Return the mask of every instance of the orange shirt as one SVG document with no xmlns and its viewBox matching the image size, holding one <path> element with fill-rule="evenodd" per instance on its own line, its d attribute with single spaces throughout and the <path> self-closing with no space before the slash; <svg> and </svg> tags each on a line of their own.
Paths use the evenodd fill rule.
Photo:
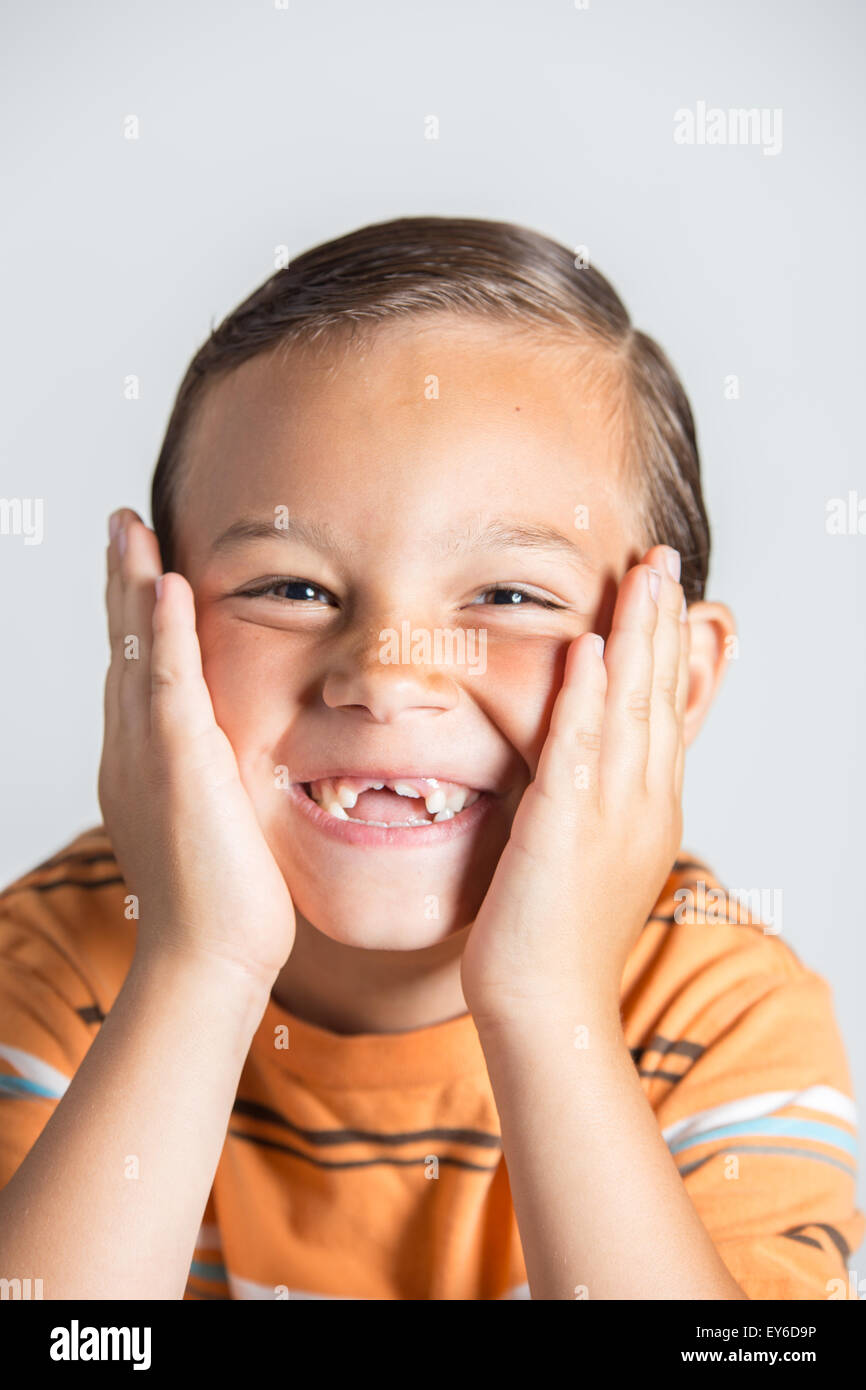
<svg viewBox="0 0 866 1390">
<path fill-rule="evenodd" d="M 291 1016 L 271 998 L 248 1053 L 190 1269 L 185 1298 L 501 1299 L 530 1297 L 502 1150 L 497 1109 L 471 1015 L 403 1034 L 337 1035 Z M 856 1133 L 851 1081 L 827 983 L 731 901 L 712 899 L 719 883 L 703 863 L 681 856 L 628 960 L 621 987 L 624 1032 L 647 1097 L 687 1190 L 731 1274 L 751 1299 L 856 1298 L 845 1264 L 866 1230 L 855 1203 Z M 137 923 L 124 915 L 125 888 L 103 828 L 83 834 L 0 895 L 0 1186 L 6 1183 L 30 1150 L 109 1011 L 131 963 Z M 696 913 L 683 917 L 683 890 L 696 892 Z"/>
</svg>

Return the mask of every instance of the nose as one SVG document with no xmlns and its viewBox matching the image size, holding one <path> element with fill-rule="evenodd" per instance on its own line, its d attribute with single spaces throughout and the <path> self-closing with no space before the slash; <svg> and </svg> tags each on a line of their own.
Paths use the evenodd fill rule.
<svg viewBox="0 0 866 1390">
<path fill-rule="evenodd" d="M 416 652 L 429 658 L 431 643 L 423 641 L 425 630 L 405 631 L 410 626 L 405 622 L 399 629 L 376 629 L 361 643 L 334 663 L 323 682 L 322 698 L 329 708 L 356 711 L 378 723 L 391 723 L 410 715 L 443 713 L 455 707 L 459 699 L 459 688 L 447 666 L 428 659 L 414 660 Z"/>
</svg>

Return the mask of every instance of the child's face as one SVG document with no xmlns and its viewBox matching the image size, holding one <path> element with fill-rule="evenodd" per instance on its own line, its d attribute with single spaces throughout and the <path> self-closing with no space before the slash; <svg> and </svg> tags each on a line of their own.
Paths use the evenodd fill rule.
<svg viewBox="0 0 866 1390">
<path fill-rule="evenodd" d="M 194 430 L 178 516 L 178 565 L 193 586 L 204 669 L 217 719 L 235 748 L 243 781 L 300 914 L 336 941 L 367 948 L 415 949 L 433 944 L 471 922 L 487 889 L 521 795 L 535 772 L 570 640 L 588 629 L 607 634 L 616 584 L 644 549 L 634 529 L 635 497 L 621 469 L 608 399 L 575 359 L 491 326 L 435 318 L 381 330 L 367 347 L 316 359 L 305 352 L 250 360 L 212 388 Z M 486 793 L 474 805 L 428 828 L 365 829 L 356 821 L 429 818 L 423 801 L 367 790 L 341 820 L 310 803 L 302 784 L 338 774 L 440 777 Z M 216 543 L 240 519 L 262 522 L 263 535 Z M 282 578 L 270 596 L 244 597 L 242 591 Z"/>
</svg>

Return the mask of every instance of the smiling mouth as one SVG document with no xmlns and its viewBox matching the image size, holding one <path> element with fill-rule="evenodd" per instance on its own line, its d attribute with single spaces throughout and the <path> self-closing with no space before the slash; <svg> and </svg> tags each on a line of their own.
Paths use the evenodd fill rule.
<svg viewBox="0 0 866 1390">
<path fill-rule="evenodd" d="M 378 779 L 374 777 L 345 776 L 315 780 L 301 784 L 305 794 L 324 811 L 335 819 L 391 829 L 427 826 L 458 817 L 478 800 L 482 793 L 465 785 L 432 777 L 399 777 L 392 779 Z"/>
</svg>

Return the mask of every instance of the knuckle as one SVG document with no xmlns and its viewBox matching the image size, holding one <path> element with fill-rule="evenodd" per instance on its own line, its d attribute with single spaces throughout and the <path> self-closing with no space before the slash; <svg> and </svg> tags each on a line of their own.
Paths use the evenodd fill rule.
<svg viewBox="0 0 866 1390">
<path fill-rule="evenodd" d="M 641 690 L 639 691 L 631 691 L 626 697 L 624 704 L 626 711 L 635 719 L 639 721 L 648 721 L 650 714 L 651 700 L 648 692 Z"/>
<path fill-rule="evenodd" d="M 656 679 L 654 686 L 654 694 L 671 707 L 675 707 L 679 686 L 679 682 L 676 675 L 664 675 Z"/>
<path fill-rule="evenodd" d="M 182 682 L 178 671 L 163 663 L 151 664 L 151 690 L 155 695 L 169 693 L 179 688 Z"/>
<path fill-rule="evenodd" d="M 587 727 L 576 727 L 572 732 L 572 742 L 577 749 L 582 752 L 596 754 L 600 751 L 602 739 L 600 730 Z"/>
</svg>

